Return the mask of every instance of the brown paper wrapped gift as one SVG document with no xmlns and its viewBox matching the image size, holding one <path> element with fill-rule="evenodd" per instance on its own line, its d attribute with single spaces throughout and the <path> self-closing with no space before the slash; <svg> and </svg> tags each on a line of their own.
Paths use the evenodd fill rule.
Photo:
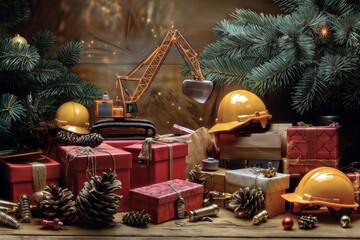
<svg viewBox="0 0 360 240">
<path fill-rule="evenodd" d="M 243 188 L 247 187 L 252 188 L 260 188 L 265 194 L 265 208 L 268 212 L 271 217 L 283 213 L 285 210 L 285 200 L 281 196 L 281 194 L 284 194 L 286 189 L 289 188 L 290 179 L 290 175 L 277 173 L 275 177 L 269 178 L 264 177 L 262 174 L 256 174 L 249 168 L 245 168 L 247 169 L 230 170 L 225 173 L 226 190 L 231 193 L 237 191 L 240 187 Z"/>
</svg>

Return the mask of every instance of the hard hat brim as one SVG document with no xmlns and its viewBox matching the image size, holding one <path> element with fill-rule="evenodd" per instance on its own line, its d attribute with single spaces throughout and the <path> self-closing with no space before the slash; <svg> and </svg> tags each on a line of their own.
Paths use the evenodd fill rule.
<svg viewBox="0 0 360 240">
<path fill-rule="evenodd" d="M 247 120 L 242 122 L 236 121 L 229 122 L 223 123 L 217 123 L 207 132 L 209 133 L 220 132 L 224 132 L 233 130 L 237 128 L 246 126 L 247 125 L 252 121 L 259 121 L 263 119 L 267 119 L 267 120 L 271 119 L 272 115 L 270 114 L 265 114 L 267 115 L 262 115 L 257 117 L 253 117 L 248 119 Z"/>
<path fill-rule="evenodd" d="M 242 122 L 235 121 L 231 122 L 223 123 L 218 123 L 216 124 L 208 131 L 209 133 L 220 132 L 230 131 L 236 128 L 247 124 L 247 122 Z"/>
<path fill-rule="evenodd" d="M 311 204 L 323 206 L 326 206 L 334 208 L 354 208 L 359 206 L 360 205 L 355 202 L 352 204 L 340 204 L 329 202 L 321 201 L 317 200 L 307 201 L 302 199 L 302 197 L 295 193 L 288 193 L 286 194 L 282 194 L 281 196 L 286 200 L 290 202 L 293 202 L 303 204 Z"/>
<path fill-rule="evenodd" d="M 57 126 L 60 128 L 66 130 L 70 132 L 73 132 L 79 134 L 86 135 L 84 134 L 89 134 L 89 130 L 87 128 L 83 127 L 78 127 L 66 125 L 67 126 Z"/>
</svg>

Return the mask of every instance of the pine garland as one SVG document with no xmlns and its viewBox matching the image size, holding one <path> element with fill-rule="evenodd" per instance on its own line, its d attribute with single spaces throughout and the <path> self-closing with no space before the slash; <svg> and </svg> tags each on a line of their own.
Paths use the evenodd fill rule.
<svg viewBox="0 0 360 240">
<path fill-rule="evenodd" d="M 238 9 L 231 15 L 232 19 L 223 19 L 215 25 L 214 30 L 219 40 L 207 46 L 200 58 L 205 78 L 221 85 L 233 84 L 248 87 L 255 93 L 261 96 L 283 90 L 287 91 L 291 89 L 292 108 L 301 114 L 314 110 L 322 109 L 328 106 L 351 110 L 360 108 L 360 64 L 359 60 L 360 50 L 360 1 L 334 0 L 273 0 L 281 7 L 284 14 L 274 15 L 265 14 L 243 9 Z M 188 75 L 188 70 L 184 67 L 182 71 L 184 75 Z"/>
</svg>

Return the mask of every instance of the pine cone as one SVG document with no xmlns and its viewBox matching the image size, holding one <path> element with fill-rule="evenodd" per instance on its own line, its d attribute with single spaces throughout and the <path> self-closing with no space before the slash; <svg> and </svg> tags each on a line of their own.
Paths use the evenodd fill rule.
<svg viewBox="0 0 360 240">
<path fill-rule="evenodd" d="M 201 171 L 201 165 L 195 165 L 193 169 L 189 172 L 189 181 L 192 182 L 196 183 L 201 184 L 204 186 L 203 199 L 203 206 L 207 206 L 211 205 L 214 201 L 214 199 L 212 199 L 208 189 L 205 188 L 206 174 L 202 172 Z"/>
<path fill-rule="evenodd" d="M 317 218 L 316 216 L 312 217 L 311 215 L 307 216 L 301 216 L 301 217 L 298 222 L 299 228 L 302 229 L 310 229 L 314 228 L 317 223 Z"/>
<path fill-rule="evenodd" d="M 104 140 L 102 136 L 100 134 L 96 133 L 90 133 L 88 134 L 79 136 L 77 140 L 76 145 L 81 146 L 89 146 L 93 148 L 94 148 L 100 145 Z"/>
<path fill-rule="evenodd" d="M 250 190 L 248 186 L 244 189 L 240 188 L 239 190 L 232 194 L 232 197 L 229 203 L 229 205 L 240 218 L 251 218 L 255 216 L 256 214 L 262 210 L 264 206 L 265 200 L 264 194 L 260 188 L 258 189 L 252 189 Z"/>
<path fill-rule="evenodd" d="M 62 131 L 57 132 L 56 137 L 59 142 L 68 145 L 76 145 L 76 144 L 78 140 L 78 135 L 75 133 L 70 132 L 61 130 Z"/>
<path fill-rule="evenodd" d="M 195 165 L 193 169 L 189 172 L 189 181 L 192 182 L 200 184 L 205 185 L 206 175 L 205 173 L 201 172 L 201 165 Z"/>
<path fill-rule="evenodd" d="M 150 214 L 145 212 L 145 210 L 142 210 L 140 213 L 139 211 L 135 212 L 133 211 L 128 213 L 123 216 L 122 221 L 124 224 L 136 227 L 146 227 L 147 225 L 151 220 Z"/>
<path fill-rule="evenodd" d="M 63 189 L 55 185 L 46 186 L 43 192 L 44 196 L 43 200 L 38 203 L 38 207 L 47 217 L 52 219 L 57 218 L 64 222 L 69 222 L 75 217 L 76 213 L 75 201 L 72 200 L 73 196 L 72 192 L 67 189 L 68 188 Z"/>
<path fill-rule="evenodd" d="M 113 193 L 116 189 L 121 189 L 121 182 L 115 179 L 117 175 L 113 172 L 109 173 L 103 173 L 103 176 L 98 176 L 98 175 L 91 177 L 90 182 L 85 182 L 84 188 L 82 189 L 77 197 L 76 205 L 77 207 L 80 219 L 88 226 L 100 228 L 101 227 L 114 226 L 115 224 L 113 215 L 117 213 L 117 208 L 119 207 L 122 196 L 117 195 Z"/>
</svg>

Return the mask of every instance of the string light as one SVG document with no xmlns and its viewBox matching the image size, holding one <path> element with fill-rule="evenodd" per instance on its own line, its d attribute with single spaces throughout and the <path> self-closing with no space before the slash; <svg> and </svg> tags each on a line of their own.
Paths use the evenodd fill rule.
<svg viewBox="0 0 360 240">
<path fill-rule="evenodd" d="M 319 33 L 322 38 L 326 38 L 328 37 L 330 33 L 329 28 L 328 26 L 323 26 L 319 29 Z"/>
</svg>

